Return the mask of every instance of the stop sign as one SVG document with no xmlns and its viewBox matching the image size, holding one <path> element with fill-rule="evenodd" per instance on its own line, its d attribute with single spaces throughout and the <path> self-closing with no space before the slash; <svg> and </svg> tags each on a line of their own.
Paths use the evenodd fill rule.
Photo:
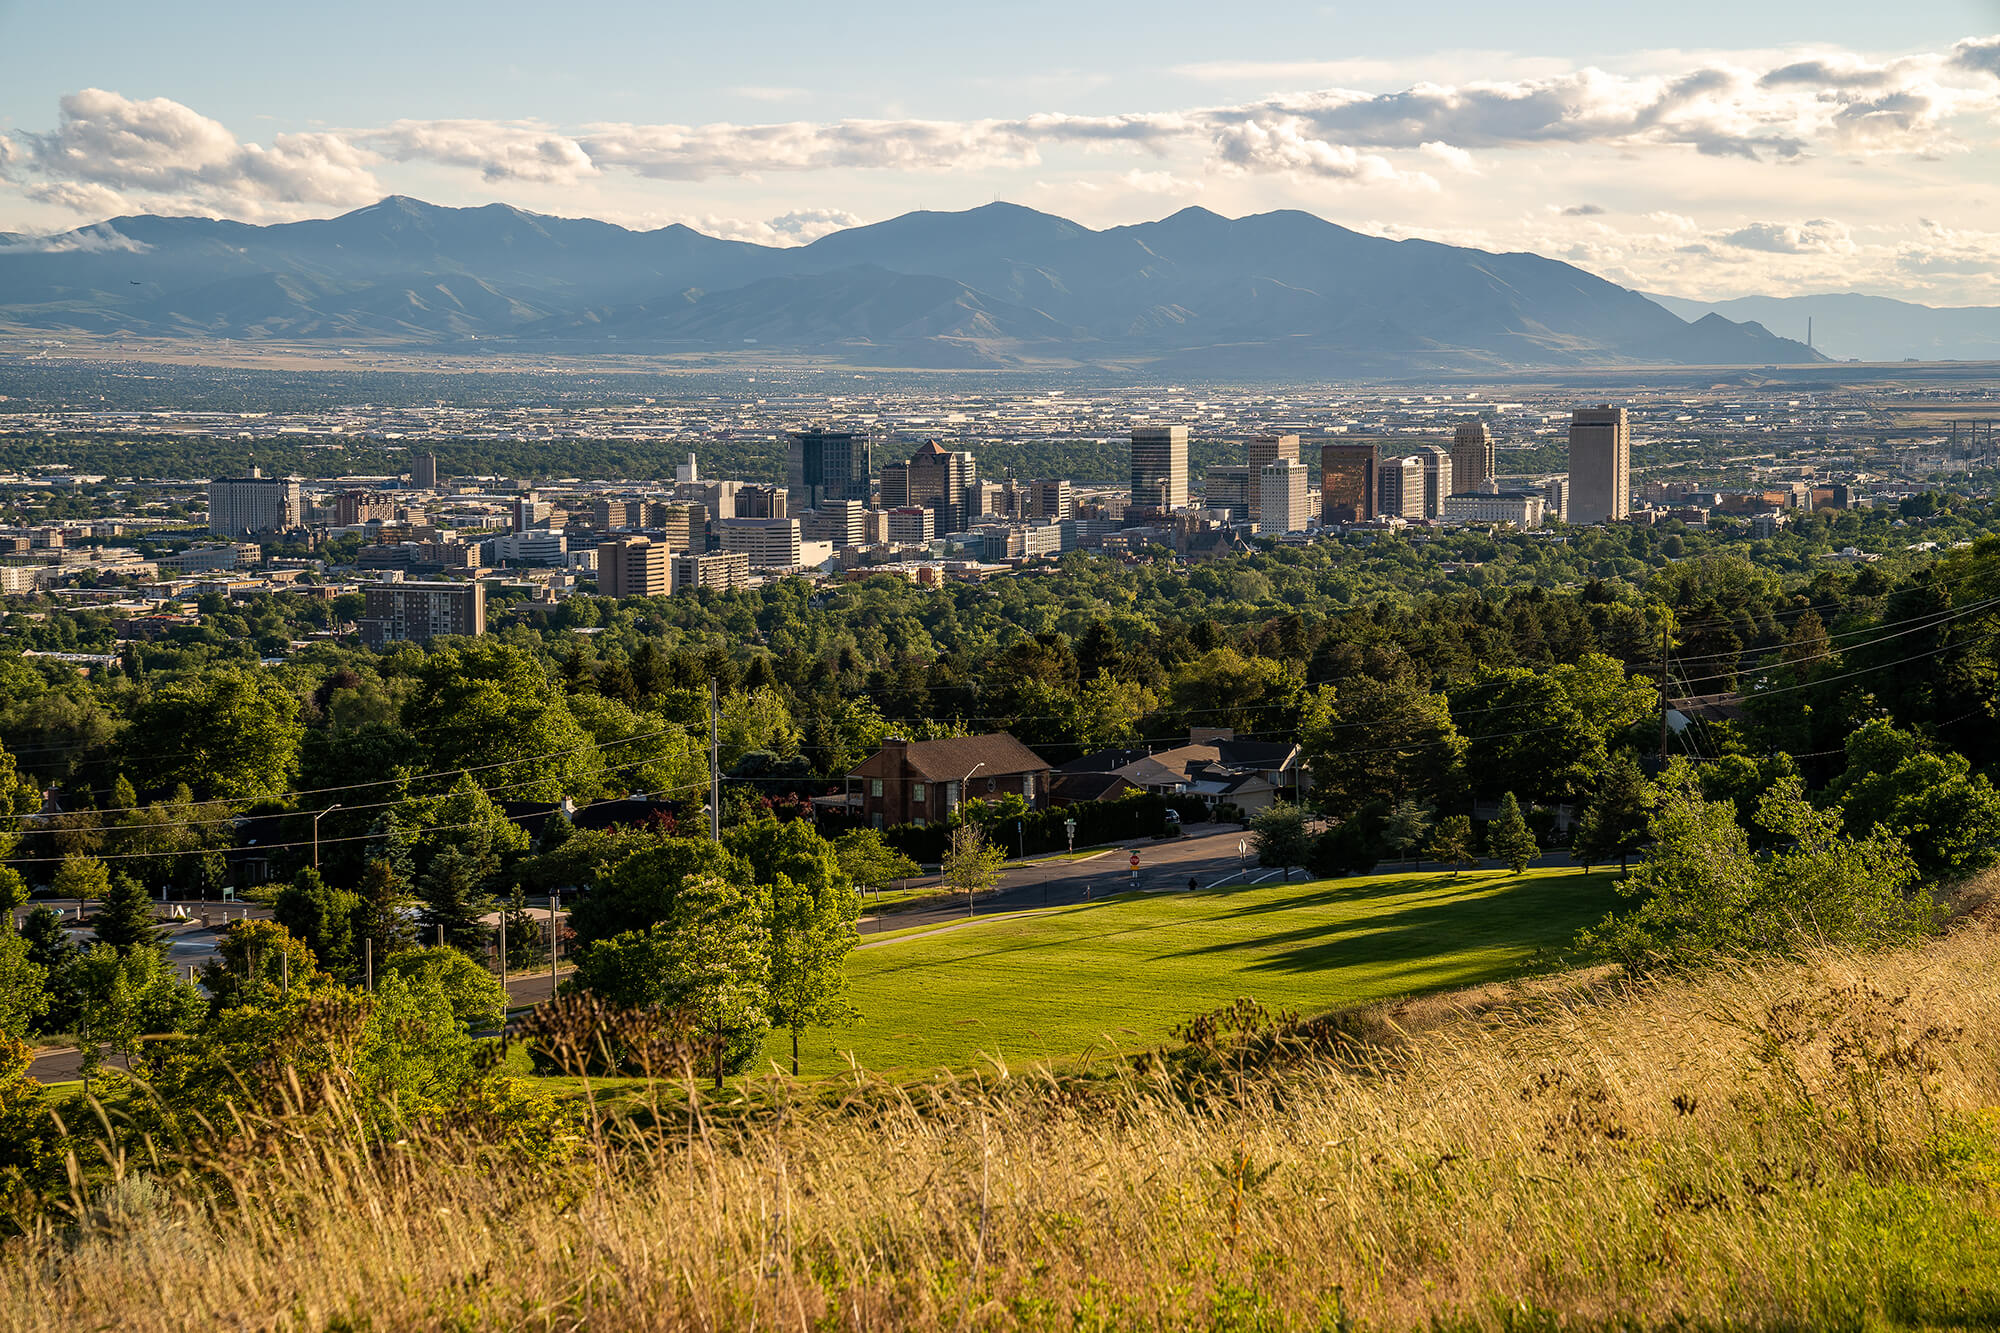
<svg viewBox="0 0 2000 1333">
<path fill-rule="evenodd" d="M 1130 857 L 1130 867 L 1134 869 L 1138 868 L 1140 864 L 1140 858 L 1135 851 Z"/>
</svg>

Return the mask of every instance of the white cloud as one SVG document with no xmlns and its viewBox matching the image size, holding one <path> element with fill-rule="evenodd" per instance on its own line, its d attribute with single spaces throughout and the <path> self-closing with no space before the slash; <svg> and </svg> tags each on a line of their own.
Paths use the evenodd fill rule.
<svg viewBox="0 0 2000 1333">
<path fill-rule="evenodd" d="M 403 121 L 372 131 L 355 132 L 354 137 L 390 158 L 403 162 L 420 161 L 477 169 L 486 181 L 520 181 L 566 184 L 600 173 L 588 154 L 573 138 L 533 123 L 500 123 L 475 120 Z"/>
<path fill-rule="evenodd" d="M 66 206 L 88 208 L 107 202 L 113 194 L 169 197 L 241 216 L 259 217 L 295 206 L 356 204 L 371 201 L 382 193 L 369 168 L 373 155 L 338 135 L 329 133 L 278 134 L 268 146 L 241 142 L 221 124 L 167 98 L 137 100 L 99 89 L 86 89 L 61 98 L 58 126 L 46 134 L 25 134 L 27 171 L 40 179 L 41 199 Z"/>
<path fill-rule="evenodd" d="M 1299 117 L 1275 117 L 1267 120 L 1245 122 L 1220 129 L 1215 138 L 1215 156 L 1222 168 L 1247 172 L 1283 172 L 1333 180 L 1364 183 L 1403 182 L 1437 187 L 1434 179 L 1424 174 L 1402 172 L 1380 155 L 1364 154 L 1347 145 L 1332 143 L 1314 136 L 1307 122 Z"/>
<path fill-rule="evenodd" d="M 788 239 L 794 243 L 805 244 L 831 233 L 861 225 L 863 221 L 859 216 L 841 209 L 817 208 L 790 212 L 769 220 L 767 225 L 776 236 Z"/>
<path fill-rule="evenodd" d="M 1822 218 L 1792 223 L 1761 221 L 1751 223 L 1718 238 L 1724 243 L 1739 248 L 1777 254 L 1853 254 L 1856 248 L 1848 228 L 1839 222 Z"/>
<path fill-rule="evenodd" d="M 22 237 L 0 244 L 0 253 L 143 253 L 151 249 L 149 245 L 121 234 L 108 224 L 99 225 L 52 236 Z"/>
<path fill-rule="evenodd" d="M 1471 154 L 1453 145 L 1439 141 L 1429 141 L 1419 145 L 1419 151 L 1442 162 L 1452 169 L 1462 173 L 1477 174 L 1477 167 Z"/>
</svg>

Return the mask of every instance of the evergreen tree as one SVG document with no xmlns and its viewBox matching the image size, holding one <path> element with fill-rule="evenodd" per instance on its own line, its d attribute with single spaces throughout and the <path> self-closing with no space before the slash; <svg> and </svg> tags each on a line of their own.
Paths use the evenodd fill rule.
<svg viewBox="0 0 2000 1333">
<path fill-rule="evenodd" d="M 407 882 L 398 874 L 393 860 L 370 859 L 364 866 L 356 891 L 357 902 L 353 947 L 365 964 L 370 957 L 378 963 L 415 944 L 416 930 L 408 909 L 415 903 L 406 886 Z"/>
<path fill-rule="evenodd" d="M 1419 802 L 1406 798 L 1394 805 L 1387 813 L 1382 828 L 1382 840 L 1401 857 L 1407 857 L 1412 848 L 1421 848 L 1432 824 L 1430 811 Z"/>
<path fill-rule="evenodd" d="M 327 885 L 317 871 L 309 867 L 300 870 L 292 883 L 281 890 L 273 903 L 275 920 L 308 946 L 323 969 L 335 977 L 345 979 L 355 976 L 359 970 L 355 936 L 356 923 L 363 917 L 363 902 L 358 895 Z"/>
<path fill-rule="evenodd" d="M 121 873 L 111 877 L 93 926 L 96 939 L 124 955 L 140 948 L 159 949 L 164 941 L 164 930 L 154 922 L 154 903 L 144 886 L 127 874 Z"/>
<path fill-rule="evenodd" d="M 1636 761 L 1627 753 L 1613 757 L 1598 773 L 1595 790 L 1578 821 L 1571 843 L 1571 855 L 1587 868 L 1593 863 L 1618 857 L 1622 870 L 1627 869 L 1629 855 L 1640 846 L 1646 835 L 1648 814 L 1653 800 L 1652 790 Z"/>
<path fill-rule="evenodd" d="M 1515 874 L 1523 873 L 1539 849 L 1524 819 L 1517 800 L 1512 791 L 1503 795 L 1498 816 L 1488 830 L 1488 850 L 1491 855 L 1507 864 Z"/>
<path fill-rule="evenodd" d="M 73 1030 L 80 1011 L 77 970 L 84 952 L 64 926 L 60 913 L 46 906 L 39 906 L 30 913 L 23 925 L 21 935 L 27 946 L 29 961 L 43 970 L 49 1005 L 41 1020 L 41 1030 L 51 1032 L 68 1032 Z"/>
<path fill-rule="evenodd" d="M 482 919 L 496 904 L 488 883 L 496 868 L 491 859 L 456 847 L 447 847 L 437 853 L 421 883 L 419 893 L 422 904 L 422 920 L 427 936 L 442 928 L 445 943 L 468 952 L 486 945 L 490 931 Z"/>
<path fill-rule="evenodd" d="M 1463 815 L 1453 815 L 1440 820 L 1432 830 L 1428 843 L 1429 855 L 1435 860 L 1451 865 L 1454 879 L 1462 868 L 1474 861 L 1473 831 L 1470 817 Z"/>
</svg>

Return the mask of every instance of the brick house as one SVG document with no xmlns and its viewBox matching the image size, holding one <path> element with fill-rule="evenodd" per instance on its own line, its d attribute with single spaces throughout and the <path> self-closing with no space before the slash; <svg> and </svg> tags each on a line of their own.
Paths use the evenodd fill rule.
<svg viewBox="0 0 2000 1333">
<path fill-rule="evenodd" d="M 1020 795 L 1034 810 L 1048 807 L 1051 765 L 1009 734 L 996 734 L 915 742 L 889 737 L 878 752 L 852 769 L 848 779 L 848 803 L 864 823 L 878 829 L 906 823 L 922 825 L 945 819 L 963 799 L 998 799 L 1010 793 Z"/>
</svg>

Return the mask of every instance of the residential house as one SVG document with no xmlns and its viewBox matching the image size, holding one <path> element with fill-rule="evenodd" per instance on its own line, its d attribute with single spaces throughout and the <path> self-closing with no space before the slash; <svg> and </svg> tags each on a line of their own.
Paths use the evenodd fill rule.
<svg viewBox="0 0 2000 1333">
<path fill-rule="evenodd" d="M 1047 808 L 1052 766 L 1009 734 L 995 734 L 915 742 L 899 738 L 887 738 L 879 751 L 854 768 L 848 778 L 850 807 L 868 826 L 883 828 L 905 823 L 919 826 L 946 818 L 963 799 L 999 800 L 1010 794 L 1021 796 L 1032 809 Z"/>
<path fill-rule="evenodd" d="M 1289 742 L 1238 741 L 1227 729 L 1195 729 L 1188 744 L 1164 750 L 1136 749 L 1106 750 L 1087 755 L 1061 766 L 1062 775 L 1116 774 L 1142 790 L 1163 795 L 1195 796 L 1212 808 L 1227 804 L 1249 811 L 1262 810 L 1280 799 L 1295 799 L 1309 784 L 1303 771 L 1299 746 Z"/>
</svg>

